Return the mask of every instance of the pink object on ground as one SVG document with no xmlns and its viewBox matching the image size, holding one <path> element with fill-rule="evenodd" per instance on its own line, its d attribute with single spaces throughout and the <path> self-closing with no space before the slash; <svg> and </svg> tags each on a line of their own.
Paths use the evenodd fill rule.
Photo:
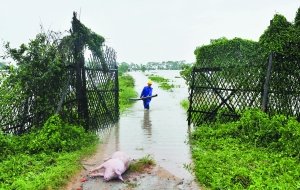
<svg viewBox="0 0 300 190">
<path fill-rule="evenodd" d="M 123 181 L 122 174 L 128 169 L 130 160 L 129 156 L 123 152 L 119 151 L 113 153 L 113 155 L 102 164 L 99 166 L 90 171 L 91 172 L 90 176 L 93 177 L 99 176 L 103 176 L 105 181 L 108 181 L 115 178 L 118 178 Z M 101 168 L 102 170 L 104 167 L 104 172 L 100 172 Z"/>
<path fill-rule="evenodd" d="M 130 158 L 127 154 L 121 151 L 116 151 L 118 152 L 114 152 L 111 157 L 111 158 L 116 159 L 120 159 L 124 164 L 126 169 L 128 169 L 130 162 L 131 159 Z"/>
</svg>

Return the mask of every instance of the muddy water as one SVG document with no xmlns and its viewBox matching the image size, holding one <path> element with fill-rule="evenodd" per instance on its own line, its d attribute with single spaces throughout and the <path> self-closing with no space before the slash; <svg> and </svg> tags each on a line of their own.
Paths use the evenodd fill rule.
<svg viewBox="0 0 300 190">
<path fill-rule="evenodd" d="M 125 151 L 134 158 L 140 158 L 148 154 L 152 156 L 159 165 L 177 177 L 187 180 L 192 179 L 192 175 L 184 168 L 184 164 L 191 163 L 189 148 L 188 144 L 186 142 L 188 129 L 186 111 L 180 106 L 180 101 L 188 97 L 188 90 L 184 80 L 182 78 L 178 78 L 179 74 L 179 71 L 154 71 L 150 72 L 132 72 L 128 73 L 135 79 L 136 90 L 139 94 L 147 81 L 147 75 L 152 74 L 158 75 L 170 79 L 170 83 L 176 85 L 170 92 L 159 88 L 157 83 L 152 84 L 153 90 L 153 94 L 158 94 L 158 97 L 153 98 L 151 102 L 149 111 L 143 109 L 142 101 L 137 101 L 131 108 L 121 115 L 120 120 L 113 133 L 115 133 L 116 141 L 116 148 Z"/>
</svg>

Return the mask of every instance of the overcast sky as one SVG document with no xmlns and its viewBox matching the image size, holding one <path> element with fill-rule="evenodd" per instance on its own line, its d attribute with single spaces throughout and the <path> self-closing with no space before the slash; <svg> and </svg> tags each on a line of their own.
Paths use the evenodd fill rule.
<svg viewBox="0 0 300 190">
<path fill-rule="evenodd" d="M 226 37 L 230 39 L 237 37 L 257 41 L 269 24 L 270 21 L 276 13 L 284 15 L 288 21 L 293 22 L 297 10 L 300 6 L 300 0 L 179 0 L 46 0 L 0 0 L 0 40 L 2 45 L 5 42 L 10 42 L 13 47 L 17 47 L 22 43 L 28 43 L 30 39 L 34 39 L 35 35 L 40 32 L 40 24 L 46 29 L 63 32 L 70 29 L 71 25 L 72 14 L 73 10 L 79 13 L 81 22 L 93 31 L 101 35 L 106 38 L 106 44 L 116 50 L 117 54 L 117 61 L 122 62 L 145 63 L 151 61 L 185 60 L 189 62 L 195 62 L 194 50 L 198 46 L 209 44 L 210 40 L 222 37 Z"/>
</svg>

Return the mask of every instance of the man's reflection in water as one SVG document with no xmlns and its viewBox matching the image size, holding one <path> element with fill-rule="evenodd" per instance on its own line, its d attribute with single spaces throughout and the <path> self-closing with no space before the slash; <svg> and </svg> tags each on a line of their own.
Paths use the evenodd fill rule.
<svg viewBox="0 0 300 190">
<path fill-rule="evenodd" d="M 142 123 L 142 127 L 145 131 L 145 133 L 147 136 L 151 136 L 152 134 L 152 125 L 150 117 L 150 110 L 144 110 L 144 119 Z"/>
</svg>

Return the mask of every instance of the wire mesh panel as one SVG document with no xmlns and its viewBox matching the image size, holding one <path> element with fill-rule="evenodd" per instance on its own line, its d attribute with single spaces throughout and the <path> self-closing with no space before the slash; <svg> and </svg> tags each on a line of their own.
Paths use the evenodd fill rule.
<svg viewBox="0 0 300 190">
<path fill-rule="evenodd" d="M 300 82 L 299 84 L 300 76 L 300 61 L 294 57 L 290 57 L 286 55 L 282 55 L 277 53 L 278 54 L 273 54 L 272 65 L 272 74 L 270 78 L 269 95 L 268 100 L 267 111 L 271 114 L 280 113 L 284 113 L 285 115 L 294 116 L 300 119 Z"/>
<path fill-rule="evenodd" d="M 253 66 L 250 70 L 243 66 L 238 67 L 225 67 L 203 68 L 194 68 L 192 72 L 192 81 L 190 89 L 190 98 L 189 116 L 188 120 L 190 125 L 192 123 L 198 124 L 216 120 L 218 115 L 227 120 L 238 118 L 240 111 L 250 107 L 256 107 L 261 105 L 261 84 L 263 79 L 260 75 L 263 73 L 262 68 Z"/>
<path fill-rule="evenodd" d="M 78 86 L 77 81 L 77 74 L 76 76 L 77 69 L 71 59 L 68 69 L 68 81 L 66 81 L 66 87 L 62 95 L 61 106 L 59 106 L 58 111 L 63 117 L 63 118 L 69 122 L 84 125 L 87 130 L 97 130 L 104 128 L 117 121 L 119 117 L 118 84 L 118 74 L 115 53 L 113 49 L 109 48 L 105 48 L 106 50 L 103 55 L 103 59 L 101 59 L 97 56 L 92 55 L 85 61 L 84 68 L 80 68 L 80 72 L 84 72 L 85 77 L 79 77 L 86 80 L 80 83 L 85 85 Z M 87 107 L 79 106 L 79 102 L 87 102 Z M 78 90 L 86 94 L 86 96 L 78 96 Z M 83 111 L 79 109 L 86 109 L 88 114 L 89 115 L 81 114 Z"/>
<path fill-rule="evenodd" d="M 289 57 L 278 54 L 271 54 L 269 58 L 269 62 L 265 64 L 224 67 L 200 68 L 195 67 L 192 72 L 192 79 L 189 91 L 189 98 L 190 106 L 188 112 L 188 122 L 198 125 L 202 123 L 213 121 L 217 119 L 223 119 L 227 120 L 238 118 L 240 113 L 244 110 L 250 108 L 255 108 L 262 109 L 271 115 L 276 114 L 283 114 L 289 116 L 294 116 L 300 119 L 300 86 L 299 82 L 300 76 L 300 66 L 299 61 L 293 57 Z"/>
<path fill-rule="evenodd" d="M 94 57 L 90 57 L 89 62 L 89 67 L 86 68 L 87 82 L 87 90 L 89 113 L 89 128 L 97 129 L 97 126 L 103 125 L 106 126 L 110 123 L 117 121 L 119 116 L 118 97 L 118 76 L 117 67 L 115 59 L 115 52 L 111 49 L 105 53 L 106 57 L 105 60 L 108 66 L 108 70 L 102 69 L 100 64 L 99 59 L 95 59 Z"/>
</svg>

